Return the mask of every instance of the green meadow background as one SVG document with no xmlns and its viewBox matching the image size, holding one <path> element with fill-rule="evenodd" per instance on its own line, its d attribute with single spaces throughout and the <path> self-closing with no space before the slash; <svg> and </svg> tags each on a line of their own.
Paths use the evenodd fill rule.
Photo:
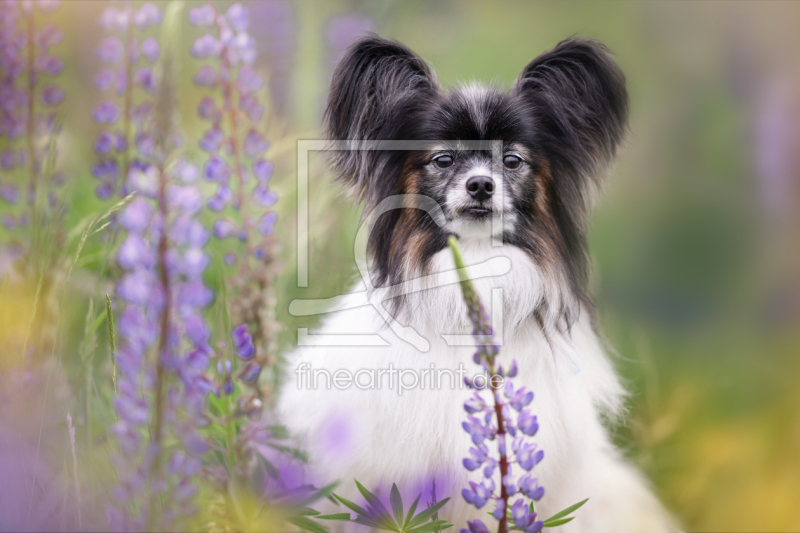
<svg viewBox="0 0 800 533">
<path fill-rule="evenodd" d="M 288 72 L 289 96 L 283 109 L 268 113 L 279 205 L 283 271 L 276 291 L 284 353 L 296 340 L 296 327 L 315 324 L 306 318 L 289 316 L 288 305 L 293 299 L 332 296 L 344 292 L 355 277 L 352 246 L 359 213 L 327 179 L 321 157 L 311 157 L 310 287 L 297 288 L 295 140 L 317 138 L 332 63 L 325 33 L 330 17 L 359 13 L 371 18 L 380 33 L 404 42 L 432 64 L 445 88 L 475 80 L 508 87 L 528 61 L 571 34 L 595 38 L 607 44 L 626 73 L 631 100 L 631 133 L 610 176 L 589 232 L 593 261 L 592 288 L 605 334 L 631 392 L 628 426 L 617 431 L 616 440 L 652 479 L 660 496 L 690 531 L 800 531 L 800 226 L 800 2 L 653 2 L 567 1 L 551 2 L 438 0 L 393 2 L 293 1 L 292 66 Z M 67 33 L 57 52 L 67 63 L 59 82 L 67 93 L 58 159 L 70 182 L 67 229 L 109 207 L 94 196 L 92 141 L 99 131 L 90 115 L 100 96 L 91 81 L 99 66 L 93 53 L 103 34 L 95 22 L 106 2 L 68 0 L 52 16 Z M 76 266 L 63 313 L 65 368 L 76 373 L 81 361 L 78 351 L 90 297 L 98 307 L 112 282 L 94 283 L 108 255 L 101 239 L 91 239 Z M 196 64 L 187 53 L 180 64 L 181 106 L 190 159 L 205 161 L 196 143 L 205 128 L 194 112 L 202 94 L 190 83 Z M 30 316 L 34 283 L 6 299 L 0 335 L 19 335 Z M 207 277 L 217 289 L 223 277 L 216 259 Z M 180 37 L 187 48 L 199 32 L 186 24 Z M 253 22 L 252 34 L 261 42 L 263 26 Z M 252 9 L 270 0 L 245 2 Z M 260 69 L 271 67 L 262 57 Z"/>
</svg>

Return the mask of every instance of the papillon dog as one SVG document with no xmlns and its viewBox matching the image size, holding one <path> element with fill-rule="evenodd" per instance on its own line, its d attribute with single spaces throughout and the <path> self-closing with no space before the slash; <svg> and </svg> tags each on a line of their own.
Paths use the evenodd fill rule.
<svg viewBox="0 0 800 533">
<path fill-rule="evenodd" d="M 359 500 L 352 479 L 385 494 L 392 483 L 424 503 L 452 497 L 438 514 L 461 528 L 468 519 L 480 518 L 494 529 L 490 503 L 480 511 L 463 500 L 460 490 L 482 475 L 461 466 L 471 443 L 461 424 L 466 416 L 463 405 L 471 393 L 462 380 L 481 371 L 471 360 L 475 349 L 447 238 L 456 235 L 470 276 L 493 321 L 500 349 L 499 364 L 519 363 L 514 386 L 525 386 L 536 394 L 531 407 L 541 425 L 534 440 L 546 455 L 533 471 L 546 492 L 535 508 L 542 519 L 585 498 L 590 499 L 561 532 L 659 532 L 677 529 L 644 478 L 611 442 L 608 427 L 620 422 L 626 394 L 602 343 L 587 286 L 587 220 L 601 184 L 627 128 L 628 100 L 624 75 L 601 42 L 577 38 L 566 39 L 525 66 L 510 90 L 472 84 L 444 91 L 427 63 L 404 45 L 372 34 L 349 47 L 334 72 L 324 120 L 334 173 L 364 211 L 362 279 L 347 296 L 336 300 L 323 321 L 288 358 L 287 371 L 278 402 L 279 416 L 308 452 L 312 468 L 323 481 L 341 480 L 337 493 Z"/>
</svg>

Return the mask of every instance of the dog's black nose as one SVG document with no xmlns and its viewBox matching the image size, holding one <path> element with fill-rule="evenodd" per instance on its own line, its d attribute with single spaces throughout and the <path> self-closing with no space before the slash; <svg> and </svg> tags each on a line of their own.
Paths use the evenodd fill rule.
<svg viewBox="0 0 800 533">
<path fill-rule="evenodd" d="M 493 195 L 494 185 L 492 178 L 488 176 L 472 176 L 466 183 L 466 189 L 472 198 L 478 201 L 483 201 L 488 200 Z"/>
</svg>

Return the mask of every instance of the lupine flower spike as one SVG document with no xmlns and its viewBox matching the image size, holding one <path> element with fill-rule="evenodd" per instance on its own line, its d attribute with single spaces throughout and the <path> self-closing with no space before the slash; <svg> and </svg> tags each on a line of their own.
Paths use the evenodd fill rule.
<svg viewBox="0 0 800 533">
<path fill-rule="evenodd" d="M 196 511 L 192 502 L 196 489 L 192 479 L 200 469 L 199 456 L 208 446 L 197 430 L 208 423 L 204 400 L 213 387 L 204 372 L 211 357 L 210 332 L 201 311 L 213 301 L 213 292 L 204 285 L 203 273 L 210 261 L 203 249 L 210 234 L 195 217 L 203 206 L 203 198 L 195 186 L 183 184 L 178 173 L 181 166 L 174 158 L 173 110 L 176 98 L 172 59 L 175 46 L 169 45 L 160 60 L 153 101 L 160 110 L 139 134 L 149 136 L 153 143 L 147 162 L 140 163 L 147 180 L 133 180 L 129 185 L 137 197 L 125 207 L 118 220 L 124 239 L 117 254 L 117 263 L 124 272 L 116 288 L 116 296 L 124 303 L 116 321 L 117 412 L 118 420 L 111 429 L 118 439 L 122 456 L 119 461 L 121 484 L 115 492 L 117 507 L 110 515 L 110 525 L 114 530 L 168 529 Z M 160 14 L 148 10 L 146 20 L 160 20 Z M 170 24 L 176 24 L 175 10 L 168 13 Z"/>
<path fill-rule="evenodd" d="M 276 359 L 276 341 L 277 325 L 274 315 L 273 282 L 278 269 L 275 259 L 277 242 L 273 235 L 277 214 L 271 210 L 278 197 L 269 187 L 274 165 L 264 157 L 269 147 L 261 126 L 265 109 L 260 93 L 265 90 L 263 78 L 252 68 L 257 54 L 255 39 L 249 34 L 250 12 L 241 3 L 232 4 L 223 14 L 209 4 L 192 9 L 188 17 L 191 24 L 209 31 L 196 38 L 191 48 L 192 55 L 205 63 L 196 71 L 194 83 L 208 91 L 198 104 L 198 115 L 211 124 L 199 141 L 199 147 L 209 155 L 204 170 L 205 178 L 216 185 L 216 193 L 208 202 L 208 208 L 219 214 L 213 226 L 213 236 L 227 243 L 229 248 L 224 257 L 226 265 L 237 265 L 237 272 L 228 279 L 231 317 L 234 323 L 247 326 L 254 350 L 244 369 L 236 372 L 249 380 L 259 401 L 268 391 L 268 384 L 257 381 L 262 369 L 271 369 Z"/>
<path fill-rule="evenodd" d="M 158 81 L 153 67 L 160 54 L 160 44 L 154 31 L 161 23 L 164 13 L 153 3 L 144 3 L 137 9 L 132 0 L 125 0 L 105 9 L 99 22 L 108 35 L 101 42 L 95 54 L 104 66 L 95 77 L 95 85 L 105 95 L 92 112 L 94 120 L 103 128 L 96 139 L 94 147 L 98 160 L 92 169 L 92 174 L 99 182 L 95 193 L 102 199 L 107 199 L 117 193 L 125 196 L 137 186 L 128 182 L 129 178 L 140 182 L 144 179 L 149 179 L 147 161 L 153 156 L 154 142 L 152 133 L 148 131 L 148 123 L 152 120 L 153 106 L 152 98 Z"/>
<path fill-rule="evenodd" d="M 480 471 L 481 480 L 469 482 L 469 487 L 462 490 L 462 495 L 468 503 L 481 510 L 490 501 L 495 505 L 491 514 L 498 522 L 498 533 L 505 533 L 511 529 L 531 533 L 536 533 L 544 527 L 554 527 L 573 520 L 568 515 L 583 505 L 587 500 L 578 503 L 543 521 L 538 519 L 533 503 L 541 499 L 545 492 L 532 471 L 544 458 L 544 451 L 529 439 L 537 434 L 539 426 L 537 418 L 528 408 L 535 395 L 524 387 L 515 388 L 511 380 L 518 375 L 518 364 L 514 359 L 505 368 L 497 362 L 499 347 L 494 337 L 489 318 L 469 278 L 455 237 L 450 236 L 447 241 L 452 251 L 477 348 L 473 360 L 483 368 L 488 379 L 484 385 L 465 377 L 465 384 L 476 391 L 463 405 L 468 417 L 463 426 L 473 444 L 469 451 L 470 456 L 463 459 L 463 466 L 470 472 Z M 488 528 L 480 519 L 468 522 L 462 533 L 489 533 Z M 480 393 L 487 384 L 492 399 L 488 402 Z M 530 504 L 520 497 L 510 505 L 510 499 L 517 495 L 529 498 Z M 490 449 L 487 442 L 496 442 L 496 452 Z M 499 490 L 494 480 L 499 469 Z M 514 475 L 514 469 L 522 470 L 522 475 Z"/>
<path fill-rule="evenodd" d="M 543 526 L 543 522 L 536 519 L 536 513 L 521 515 L 520 506 L 528 507 L 521 498 L 512 506 L 510 520 L 508 514 L 509 500 L 519 493 L 537 502 L 544 494 L 544 490 L 530 471 L 544 458 L 544 452 L 527 439 L 534 436 L 538 429 L 537 418 L 526 409 L 533 399 L 534 394 L 523 387 L 516 389 L 510 379 L 517 375 L 517 363 L 513 360 L 506 370 L 498 364 L 499 346 L 494 338 L 489 318 L 466 272 L 455 237 L 451 236 L 447 242 L 452 250 L 477 348 L 472 360 L 486 371 L 492 401 L 487 401 L 478 391 L 480 385 L 465 377 L 467 386 L 477 391 L 463 404 L 468 418 L 462 425 L 471 438 L 473 446 L 469 449 L 470 456 L 462 461 L 468 471 L 481 471 L 481 481 L 471 481 L 468 488 L 463 489 L 462 495 L 467 502 L 481 510 L 490 500 L 495 505 L 492 515 L 499 523 L 498 531 L 504 533 L 509 530 L 509 521 L 517 528 L 528 533 L 537 533 Z M 480 520 L 468 522 L 469 531 L 475 533 L 489 531 Z M 512 473 L 515 467 L 525 472 L 519 479 Z M 495 470 L 499 470 L 499 489 L 494 482 Z M 496 452 L 486 444 L 490 441 L 496 442 Z M 501 380 L 505 380 L 505 386 L 496 386 Z"/>
<path fill-rule="evenodd" d="M 58 314 L 57 294 L 63 276 L 58 267 L 67 234 L 62 223 L 66 206 L 59 194 L 66 177 L 57 171 L 60 108 L 67 95 L 57 84 L 64 65 L 57 52 L 64 35 L 50 20 L 50 12 L 59 6 L 57 1 L 18 2 L 2 1 L 0 5 L 0 217 L 2 240 L 0 244 L 0 278 L 4 273 L 4 265 L 13 265 L 16 272 L 35 280 L 41 288 L 37 320 L 27 338 L 34 340 L 27 353 L 50 354 L 55 341 L 56 330 L 54 323 Z"/>
</svg>

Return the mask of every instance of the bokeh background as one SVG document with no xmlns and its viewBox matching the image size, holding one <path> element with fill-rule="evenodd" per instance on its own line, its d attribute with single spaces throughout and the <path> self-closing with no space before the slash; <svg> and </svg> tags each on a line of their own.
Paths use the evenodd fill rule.
<svg viewBox="0 0 800 533">
<path fill-rule="evenodd" d="M 353 238 L 359 215 L 327 178 L 321 159 L 312 158 L 310 286 L 296 288 L 295 140 L 316 138 L 334 60 L 359 32 L 372 30 L 404 42 L 432 64 L 445 88 L 473 79 L 508 87 L 526 63 L 568 35 L 593 37 L 609 45 L 626 74 L 631 98 L 631 133 L 613 170 L 589 231 L 594 268 L 592 286 L 604 331 L 631 392 L 628 426 L 617 430 L 616 440 L 653 480 L 658 493 L 689 531 L 800 531 L 800 254 L 800 2 L 646 2 L 574 1 L 546 2 L 455 0 L 374 2 L 253 0 L 245 3 L 251 10 L 252 32 L 259 44 L 259 68 L 269 73 L 271 107 L 265 118 L 277 171 L 272 183 L 278 191 L 283 273 L 276 288 L 283 351 L 296 341 L 296 326 L 314 324 L 287 313 L 291 299 L 340 295 L 354 279 Z M 67 64 L 59 84 L 67 91 L 59 156 L 70 187 L 66 228 L 108 207 L 96 198 L 90 170 L 97 127 L 90 116 L 100 97 L 90 80 L 96 75 L 95 49 L 100 38 L 95 23 L 106 2 L 68 0 L 52 16 L 67 34 L 57 51 Z M 66 368 L 79 373 L 78 351 L 89 297 L 100 298 L 105 289 L 93 282 L 106 258 L 102 240 L 89 241 L 73 275 L 68 308 L 64 308 Z M 182 124 L 193 147 L 204 131 L 195 112 L 201 93 L 190 83 L 193 69 L 180 64 Z M 3 309 L 5 334 L 25 328 L 29 307 Z M 219 283 L 216 260 L 207 277 L 211 285 Z M 188 48 L 197 34 L 187 28 L 181 37 Z M 189 148 L 189 158 L 203 159 L 198 148 Z"/>
</svg>

